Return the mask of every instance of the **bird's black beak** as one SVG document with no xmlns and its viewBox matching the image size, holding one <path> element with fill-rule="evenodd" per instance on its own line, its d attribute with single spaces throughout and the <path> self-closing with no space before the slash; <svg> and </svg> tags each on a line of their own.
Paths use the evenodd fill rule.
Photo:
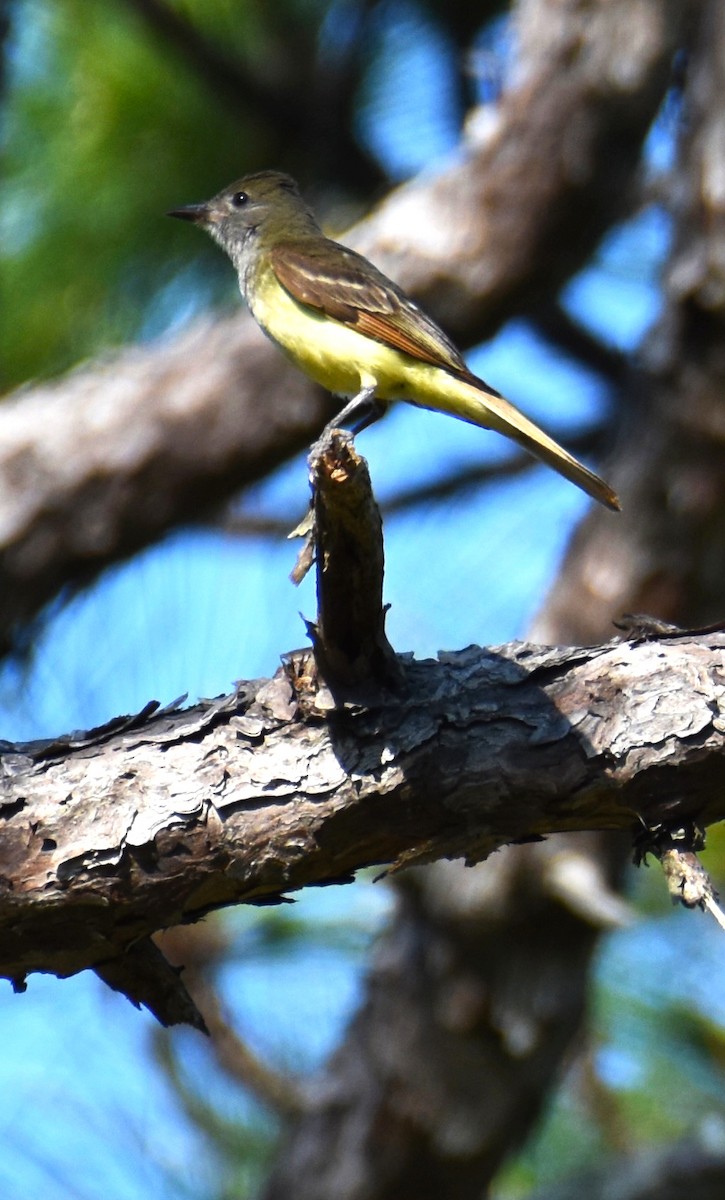
<svg viewBox="0 0 725 1200">
<path fill-rule="evenodd" d="M 201 203 L 187 206 L 168 211 L 166 215 L 176 218 L 200 224 L 208 223 L 210 214 L 208 204 Z"/>
</svg>

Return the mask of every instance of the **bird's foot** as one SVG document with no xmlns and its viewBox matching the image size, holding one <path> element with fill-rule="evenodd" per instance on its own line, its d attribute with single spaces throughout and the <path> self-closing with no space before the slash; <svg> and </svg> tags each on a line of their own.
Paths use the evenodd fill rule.
<svg viewBox="0 0 725 1200">
<path fill-rule="evenodd" d="M 374 385 L 361 389 L 325 427 L 322 436 L 323 438 L 333 429 L 341 428 L 352 419 L 349 430 L 356 435 L 379 419 L 384 413 L 386 405 L 376 398 Z"/>
</svg>

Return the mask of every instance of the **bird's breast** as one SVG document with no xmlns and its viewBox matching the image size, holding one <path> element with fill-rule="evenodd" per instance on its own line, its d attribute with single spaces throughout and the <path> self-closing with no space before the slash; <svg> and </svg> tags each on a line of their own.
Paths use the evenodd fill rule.
<svg viewBox="0 0 725 1200">
<path fill-rule="evenodd" d="M 253 316 L 263 330 L 303 372 L 330 391 L 341 396 L 353 396 L 364 386 L 374 385 L 380 399 L 397 399 L 407 394 L 406 375 L 412 363 L 408 356 L 375 340 L 307 305 L 299 303 L 282 286 L 270 269 L 259 280 L 248 300 Z"/>
</svg>

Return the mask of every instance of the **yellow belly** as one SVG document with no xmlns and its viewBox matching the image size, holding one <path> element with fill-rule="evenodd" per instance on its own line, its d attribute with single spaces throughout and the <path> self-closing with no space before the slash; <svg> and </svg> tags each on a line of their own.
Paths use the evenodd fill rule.
<svg viewBox="0 0 725 1200">
<path fill-rule="evenodd" d="M 253 315 L 263 330 L 302 371 L 335 395 L 344 397 L 357 395 L 363 388 L 374 387 L 376 398 L 384 402 L 404 399 L 421 407 L 449 413 L 459 418 L 484 427 L 501 429 L 500 423 L 491 417 L 487 394 L 458 379 L 447 371 L 412 357 L 353 329 L 295 300 L 279 283 L 270 269 L 257 284 L 251 308 Z M 516 412 L 504 399 L 496 403 L 512 413 Z"/>
<path fill-rule="evenodd" d="M 258 288 L 251 308 L 253 315 L 263 330 L 300 369 L 331 392 L 340 396 L 355 396 L 363 387 L 374 386 L 379 400 L 391 400 L 405 397 L 413 399 L 411 372 L 416 367 L 415 360 L 298 302 L 274 278 Z"/>
</svg>

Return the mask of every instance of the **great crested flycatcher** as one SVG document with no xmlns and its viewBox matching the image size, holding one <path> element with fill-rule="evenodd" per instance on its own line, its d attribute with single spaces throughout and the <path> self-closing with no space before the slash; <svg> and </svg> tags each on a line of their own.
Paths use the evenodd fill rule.
<svg viewBox="0 0 725 1200">
<path fill-rule="evenodd" d="M 336 395 L 352 398 L 331 425 L 356 417 L 356 432 L 381 415 L 389 402 L 402 399 L 424 408 L 445 412 L 468 422 L 507 435 L 607 507 L 620 508 L 614 491 L 468 368 L 456 347 L 429 317 L 367 259 L 323 235 L 292 178 L 279 172 L 265 171 L 243 177 L 207 202 L 174 209 L 168 215 L 196 223 L 206 229 L 228 254 L 238 273 L 240 290 L 259 326 L 302 371 Z"/>
</svg>

